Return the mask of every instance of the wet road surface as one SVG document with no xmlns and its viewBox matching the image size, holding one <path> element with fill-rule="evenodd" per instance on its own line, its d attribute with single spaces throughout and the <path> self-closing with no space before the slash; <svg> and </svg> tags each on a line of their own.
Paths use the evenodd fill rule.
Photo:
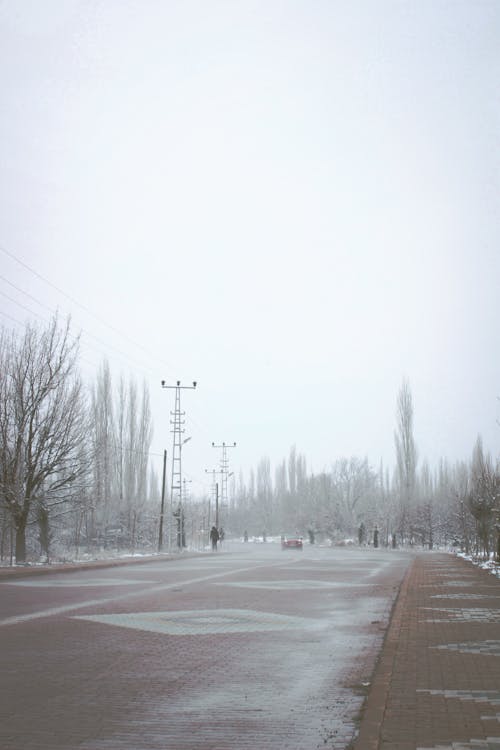
<svg viewBox="0 0 500 750">
<path fill-rule="evenodd" d="M 56 573 L 0 582 L 0 747 L 4 750 L 160 750 L 329 749 L 346 750 L 356 733 L 358 717 L 398 590 L 412 556 L 403 551 L 305 546 L 303 551 L 281 550 L 278 544 L 235 543 L 214 554 L 179 557 L 106 569 Z"/>
</svg>

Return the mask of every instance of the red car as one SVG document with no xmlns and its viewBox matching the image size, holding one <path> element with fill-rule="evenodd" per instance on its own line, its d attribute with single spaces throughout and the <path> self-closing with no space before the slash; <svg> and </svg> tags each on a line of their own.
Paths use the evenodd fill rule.
<svg viewBox="0 0 500 750">
<path fill-rule="evenodd" d="M 298 537 L 293 537 L 281 536 L 281 545 L 282 549 L 298 549 L 303 550 L 303 545 L 302 538 Z"/>
</svg>

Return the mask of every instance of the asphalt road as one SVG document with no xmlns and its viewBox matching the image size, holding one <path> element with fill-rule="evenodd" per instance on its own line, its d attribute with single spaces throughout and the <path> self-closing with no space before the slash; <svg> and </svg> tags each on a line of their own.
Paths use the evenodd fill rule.
<svg viewBox="0 0 500 750">
<path fill-rule="evenodd" d="M 97 570 L 54 573 L 0 582 L 0 747 L 5 750 L 240 750 L 306 750 L 322 748 L 347 749 L 356 731 L 358 716 L 389 621 L 392 606 L 411 556 L 403 551 L 307 546 L 301 551 L 281 550 L 278 544 L 228 544 L 219 552 Z"/>
</svg>

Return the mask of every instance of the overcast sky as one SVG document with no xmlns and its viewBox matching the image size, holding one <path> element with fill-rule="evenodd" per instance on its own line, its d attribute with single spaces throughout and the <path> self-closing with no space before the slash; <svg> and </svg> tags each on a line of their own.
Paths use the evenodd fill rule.
<svg viewBox="0 0 500 750">
<path fill-rule="evenodd" d="M 416 440 L 421 460 L 469 458 L 477 433 L 495 456 L 500 448 L 499 184 L 500 166 L 500 3 L 496 0 L 341 1 L 331 0 L 0 0 L 0 311 L 4 325 L 50 317 L 50 308 L 72 313 L 75 331 L 83 329 L 82 369 L 91 378 L 103 356 L 108 356 L 113 374 L 146 378 L 151 392 L 155 423 L 154 454 L 171 448 L 169 416 L 174 391 L 161 391 L 160 381 L 199 382 L 197 390 L 183 392 L 187 436 L 193 439 L 183 452 L 184 468 L 197 492 L 220 457 L 211 441 L 239 444 L 230 453 L 230 470 L 246 472 L 267 454 L 275 466 L 295 444 L 315 473 L 329 467 L 337 457 L 355 455 L 393 466 L 396 397 L 403 377 L 408 377 L 414 398 Z"/>
</svg>

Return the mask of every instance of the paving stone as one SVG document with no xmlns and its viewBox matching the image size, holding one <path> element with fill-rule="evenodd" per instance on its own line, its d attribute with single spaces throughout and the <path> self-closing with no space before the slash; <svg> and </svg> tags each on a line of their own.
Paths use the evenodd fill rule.
<svg viewBox="0 0 500 750">
<path fill-rule="evenodd" d="M 346 750 L 355 736 L 366 691 L 362 685 L 373 670 L 402 576 L 413 555 L 405 552 L 325 549 L 314 553 L 321 563 L 309 562 L 307 550 L 299 555 L 283 556 L 279 547 L 274 554 L 263 552 L 255 559 L 208 556 L 202 568 L 199 561 L 132 566 L 102 573 L 86 569 L 59 576 L 22 577 L 23 585 L 0 584 L 0 750 L 262 750 Z"/>
<path fill-rule="evenodd" d="M 497 708 L 500 703 L 500 643 L 498 639 L 500 617 L 500 587 L 498 579 L 458 557 L 436 553 L 417 555 L 402 585 L 372 683 L 354 750 L 478 750 L 500 750 L 500 739 L 491 731 L 500 718 Z M 437 599 L 450 599 L 461 603 L 456 607 L 441 607 Z M 372 707 L 382 703 L 384 711 L 373 712 Z M 488 607 L 477 607 L 478 600 L 487 601 Z"/>
</svg>

